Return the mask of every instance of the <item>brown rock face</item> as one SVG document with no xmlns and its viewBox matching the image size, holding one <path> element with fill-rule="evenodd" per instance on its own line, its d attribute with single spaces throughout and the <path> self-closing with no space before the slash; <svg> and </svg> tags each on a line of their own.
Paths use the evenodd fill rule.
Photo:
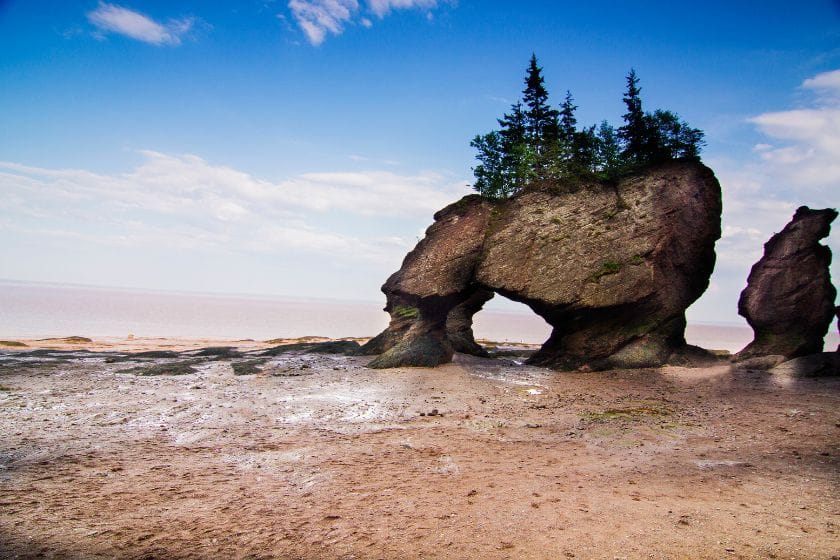
<svg viewBox="0 0 840 560">
<path fill-rule="evenodd" d="M 381 354 L 370 366 L 435 365 L 449 360 L 454 350 L 480 353 L 481 349 L 472 339 L 471 318 L 495 292 L 527 305 L 554 327 L 551 336 L 530 362 L 557 368 L 588 366 L 596 368 L 662 365 L 674 351 L 684 348 L 684 310 L 704 292 L 715 262 L 714 243 L 720 236 L 720 187 L 711 170 L 696 162 L 672 162 L 620 181 L 617 185 L 592 184 L 572 193 L 529 192 L 506 201 L 492 202 L 473 194 L 438 212 L 425 237 L 383 287 L 392 321 L 388 329 L 362 348 L 365 353 Z"/>
<path fill-rule="evenodd" d="M 738 305 L 738 313 L 745 317 L 754 331 L 754 340 L 735 356 L 737 361 L 755 357 L 775 354 L 791 358 L 821 352 L 825 335 L 835 316 L 834 300 L 837 292 L 830 279 L 831 250 L 818 242 L 829 235 L 831 222 L 839 215 L 834 209 L 813 210 L 800 206 L 791 220 L 780 233 L 774 235 L 764 246 L 764 255 L 752 268 L 745 288 L 741 293 Z"/>
</svg>

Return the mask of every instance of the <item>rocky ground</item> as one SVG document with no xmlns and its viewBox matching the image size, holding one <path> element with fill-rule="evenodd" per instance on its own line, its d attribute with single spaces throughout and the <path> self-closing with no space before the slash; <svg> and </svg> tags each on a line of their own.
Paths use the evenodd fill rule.
<svg viewBox="0 0 840 560">
<path fill-rule="evenodd" d="M 8 348 L 0 352 L 0 558 L 16 558 L 316 559 L 495 558 L 839 558 L 840 543 L 840 378 L 798 378 L 734 369 L 726 362 L 705 369 L 666 368 L 595 373 L 559 373 L 523 365 L 517 356 L 489 359 L 457 356 L 453 363 L 433 369 L 365 369 L 367 358 L 313 353 L 305 349 L 261 355 L 268 345 L 238 342 L 245 354 L 218 350 L 201 355 L 198 343 L 155 341 L 78 345 L 98 352 L 31 352 L 32 348 Z M 179 351 L 175 354 L 137 355 L 126 351 Z M 40 342 L 41 347 L 72 348 L 66 344 Z"/>
</svg>

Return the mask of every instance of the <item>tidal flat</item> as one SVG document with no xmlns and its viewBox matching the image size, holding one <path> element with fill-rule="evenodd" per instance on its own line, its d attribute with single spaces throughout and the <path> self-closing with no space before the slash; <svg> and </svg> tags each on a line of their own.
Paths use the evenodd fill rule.
<svg viewBox="0 0 840 560">
<path fill-rule="evenodd" d="M 24 341 L 29 346 L 0 348 L 0 558 L 302 558 L 459 558 L 833 558 L 840 529 L 840 378 L 795 378 L 735 368 L 725 360 L 705 368 L 670 367 L 602 372 L 558 372 L 525 365 L 514 347 L 491 359 L 457 355 L 453 363 L 434 368 L 367 369 L 368 357 L 313 352 L 298 340 L 295 350 L 265 352 L 276 345 L 245 341 L 146 339 L 115 344 Z"/>
</svg>

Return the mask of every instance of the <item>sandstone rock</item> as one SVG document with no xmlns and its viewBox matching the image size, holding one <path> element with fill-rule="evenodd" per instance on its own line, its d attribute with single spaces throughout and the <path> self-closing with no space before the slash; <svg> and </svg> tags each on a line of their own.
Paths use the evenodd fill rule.
<svg viewBox="0 0 840 560">
<path fill-rule="evenodd" d="M 741 294 L 738 305 L 738 313 L 745 317 L 754 331 L 754 340 L 736 355 L 736 361 L 764 355 L 781 355 L 790 358 L 821 352 L 823 348 L 823 340 L 835 315 L 834 300 L 837 293 L 830 279 L 831 250 L 818 242 L 829 234 L 831 222 L 838 216 L 834 209 L 812 210 L 803 206 L 798 209 L 789 224 L 765 244 L 763 257 L 751 268 L 746 287 Z"/>
<path fill-rule="evenodd" d="M 729 358 L 729 353 L 725 351 L 713 351 L 689 344 L 677 348 L 667 359 L 667 365 L 693 368 L 708 367 L 724 362 Z"/>
<path fill-rule="evenodd" d="M 763 356 L 757 356 L 750 358 L 743 359 L 737 362 L 737 368 L 743 370 L 756 370 L 765 371 L 771 369 L 787 360 L 786 356 L 780 355 L 765 355 Z"/>
<path fill-rule="evenodd" d="M 684 347 L 685 309 L 704 292 L 715 261 L 714 243 L 720 236 L 720 187 L 711 170 L 697 162 L 668 163 L 612 184 L 591 184 L 571 193 L 527 192 L 508 201 L 492 202 L 473 194 L 438 212 L 426 235 L 383 286 L 391 319 L 390 327 L 362 348 L 365 353 L 382 353 L 370 366 L 433 365 L 450 360 L 454 350 L 473 349 L 471 317 L 495 292 L 527 305 L 554 327 L 551 337 L 528 362 L 558 368 L 644 367 L 664 364 L 675 351 Z"/>
<path fill-rule="evenodd" d="M 480 289 L 474 292 L 467 300 L 454 307 L 449 313 L 446 320 L 445 329 L 449 340 L 452 344 L 454 351 L 482 357 L 486 357 L 490 354 L 475 341 L 472 329 L 473 316 L 483 308 L 484 304 L 495 296 L 492 291 Z"/>
<path fill-rule="evenodd" d="M 789 360 L 775 366 L 768 371 L 775 375 L 781 375 L 797 377 L 812 377 L 833 376 L 840 375 L 840 355 L 836 352 L 823 352 L 800 357 Z"/>
<path fill-rule="evenodd" d="M 389 327 L 362 347 L 361 354 L 381 354 L 369 366 L 380 368 L 407 366 L 433 366 L 450 361 L 455 350 L 452 342 L 446 333 L 448 318 L 452 314 L 453 339 L 461 349 L 470 348 L 472 342 L 474 353 L 481 354 L 471 332 L 472 316 L 493 295 L 473 284 L 471 277 L 477 263 L 490 216 L 492 203 L 477 195 L 470 195 L 434 214 L 435 222 L 426 230 L 426 235 L 406 257 L 400 270 L 389 277 L 382 289 L 387 297 L 386 311 L 392 316 Z"/>
</svg>

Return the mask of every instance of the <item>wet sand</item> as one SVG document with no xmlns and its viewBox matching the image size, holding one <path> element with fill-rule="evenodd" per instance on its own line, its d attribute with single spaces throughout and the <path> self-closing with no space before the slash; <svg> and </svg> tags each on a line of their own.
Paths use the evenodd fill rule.
<svg viewBox="0 0 840 560">
<path fill-rule="evenodd" d="M 175 376 L 138 376 L 138 365 L 163 363 L 166 359 L 115 361 L 116 353 L 232 345 L 249 352 L 269 347 L 266 343 L 154 339 L 116 340 L 82 344 L 41 341 L 40 346 L 99 351 L 20 361 L 20 349 L 0 348 L 0 558 L 260 558 L 341 559 L 466 558 L 833 558 L 840 553 L 840 378 L 796 379 L 734 369 L 727 363 L 692 369 L 672 367 L 593 373 L 560 373 L 522 365 L 518 357 L 482 359 L 458 355 L 454 363 L 434 369 L 368 370 L 366 358 L 293 352 L 272 357 L 253 375 L 234 375 L 232 365 L 247 358 L 214 358 L 195 365 L 195 373 Z"/>
</svg>

